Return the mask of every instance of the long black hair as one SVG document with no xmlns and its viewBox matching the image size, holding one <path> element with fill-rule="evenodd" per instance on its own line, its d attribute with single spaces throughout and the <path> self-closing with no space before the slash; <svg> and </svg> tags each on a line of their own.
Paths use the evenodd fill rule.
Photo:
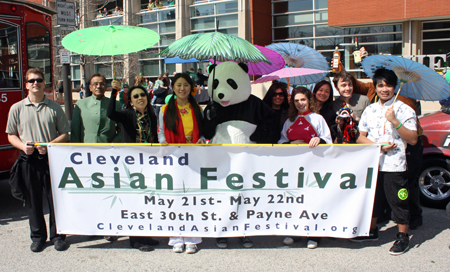
<svg viewBox="0 0 450 272">
<path fill-rule="evenodd" d="M 327 99 L 322 106 L 322 108 L 331 108 L 331 106 L 333 102 L 333 90 L 332 86 L 330 82 L 326 80 L 323 80 L 315 84 L 313 91 L 313 93 L 314 99 L 318 90 L 324 85 L 329 85 L 330 89 L 330 95 L 328 99 Z M 314 100 L 317 102 L 317 99 Z"/>
<path fill-rule="evenodd" d="M 273 81 L 272 84 L 263 99 L 263 102 L 267 104 L 271 109 L 272 107 L 272 103 L 273 103 L 272 99 L 275 94 L 276 89 L 280 89 L 282 90 L 284 99 L 281 105 L 281 109 L 286 111 L 289 107 L 288 97 L 287 88 L 287 84 L 277 81 Z"/>
<path fill-rule="evenodd" d="M 188 74 L 184 73 L 177 73 L 174 77 L 172 81 L 172 90 L 176 82 L 179 78 L 183 78 L 190 84 L 191 88 L 188 98 L 188 100 L 191 105 L 193 109 L 199 131 L 199 135 L 203 135 L 202 130 L 203 125 L 202 124 L 202 116 L 201 109 L 197 102 L 193 96 L 194 88 L 194 83 L 192 79 Z M 178 114 L 178 110 L 175 104 L 175 92 L 169 100 L 167 104 L 167 108 L 164 115 L 164 123 L 167 128 L 175 134 L 178 134 L 177 127 L 179 121 Z"/>
</svg>

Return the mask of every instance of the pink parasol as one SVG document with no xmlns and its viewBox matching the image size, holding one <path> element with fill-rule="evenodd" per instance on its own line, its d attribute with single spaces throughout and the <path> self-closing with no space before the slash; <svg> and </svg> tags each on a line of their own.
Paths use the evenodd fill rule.
<svg viewBox="0 0 450 272">
<path fill-rule="evenodd" d="M 247 63 L 249 70 L 248 75 L 265 75 L 271 73 L 280 69 L 285 66 L 285 60 L 280 54 L 273 50 L 259 45 L 254 46 L 262 52 L 262 54 L 273 64 L 269 64 L 263 61 L 255 63 L 251 62 Z M 208 60 L 213 64 L 215 59 L 213 59 Z M 221 62 L 214 62 L 220 64 Z"/>
<path fill-rule="evenodd" d="M 301 68 L 294 68 L 286 67 L 281 69 L 264 76 L 251 83 L 254 84 L 261 83 L 275 80 L 286 79 L 288 85 L 291 78 L 295 81 L 290 83 L 297 85 L 303 85 L 315 83 L 319 81 L 325 77 L 328 73 L 328 71 L 318 70 L 319 69 Z"/>
</svg>

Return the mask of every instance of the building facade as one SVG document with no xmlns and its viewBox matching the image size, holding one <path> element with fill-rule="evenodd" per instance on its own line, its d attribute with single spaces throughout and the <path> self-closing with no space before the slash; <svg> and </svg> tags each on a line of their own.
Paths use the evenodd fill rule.
<svg viewBox="0 0 450 272">
<path fill-rule="evenodd" d="M 391 0 L 369 1 L 365 2 L 349 0 L 189 0 L 161 1 L 162 7 L 149 10 L 147 0 L 119 0 L 107 3 L 96 0 L 81 0 L 76 2 L 79 8 L 78 20 L 80 27 L 88 27 L 112 24 L 116 25 L 121 24 L 135 25 L 152 29 L 161 35 L 159 43 L 147 50 L 117 58 L 117 76 L 132 84 L 135 75 L 140 74 L 152 79 L 165 72 L 169 73 L 185 71 L 190 67 L 204 64 L 166 64 L 158 54 L 174 41 L 189 34 L 217 31 L 241 37 L 255 44 L 262 45 L 279 42 L 291 42 L 304 44 L 319 51 L 330 60 L 336 46 L 338 46 L 346 69 L 359 77 L 365 76 L 360 67 L 353 62 L 352 53 L 356 46 L 355 39 L 371 54 L 388 54 L 410 56 L 416 60 L 436 69 L 448 64 L 447 59 L 450 49 L 450 8 L 441 0 L 433 1 L 432 5 L 426 0 L 413 0 L 407 1 Z M 88 76 L 96 72 L 104 74 L 110 81 L 112 78 L 111 57 L 80 57 L 74 53 L 71 66 L 72 87 L 76 88 L 82 85 L 83 72 Z M 60 45 L 61 37 L 56 29 L 55 43 Z M 58 74 L 61 68 L 57 65 L 55 70 Z M 114 12 L 116 6 L 123 10 Z M 101 13 L 105 8 L 110 14 Z"/>
</svg>

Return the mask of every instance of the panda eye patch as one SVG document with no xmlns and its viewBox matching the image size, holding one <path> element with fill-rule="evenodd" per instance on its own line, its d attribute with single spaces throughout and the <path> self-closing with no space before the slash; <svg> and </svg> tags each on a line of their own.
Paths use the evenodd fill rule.
<svg viewBox="0 0 450 272">
<path fill-rule="evenodd" d="M 233 79 L 227 79 L 227 83 L 234 89 L 236 90 L 238 87 L 236 83 Z"/>
<path fill-rule="evenodd" d="M 213 84 L 213 89 L 216 89 L 217 88 L 219 84 L 219 80 L 218 79 L 214 79 Z"/>
</svg>

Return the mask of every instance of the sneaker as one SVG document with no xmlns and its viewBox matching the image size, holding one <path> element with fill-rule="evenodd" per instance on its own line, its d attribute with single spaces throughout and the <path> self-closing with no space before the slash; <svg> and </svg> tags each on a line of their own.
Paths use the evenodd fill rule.
<svg viewBox="0 0 450 272">
<path fill-rule="evenodd" d="M 217 247 L 222 248 L 227 248 L 227 238 L 218 238 L 217 237 L 216 242 Z"/>
<path fill-rule="evenodd" d="M 181 245 L 174 245 L 173 248 L 173 252 L 176 253 L 182 253 L 184 250 L 184 245 L 180 244 Z"/>
<path fill-rule="evenodd" d="M 308 249 L 312 249 L 317 248 L 318 244 L 319 243 L 313 240 L 308 240 L 307 243 L 307 247 Z"/>
<path fill-rule="evenodd" d="M 377 241 L 378 239 L 378 226 L 376 229 L 372 230 L 370 230 L 369 236 L 361 236 L 350 239 L 350 241 L 355 242 L 364 242 Z"/>
<path fill-rule="evenodd" d="M 243 237 L 243 239 L 241 236 L 240 240 L 241 238 L 241 242 L 243 246 L 243 247 L 247 248 L 251 248 L 253 245 L 252 241 L 247 237 Z"/>
<path fill-rule="evenodd" d="M 283 240 L 283 244 L 287 245 L 291 245 L 296 242 L 299 242 L 301 239 L 301 237 L 287 237 Z"/>
<path fill-rule="evenodd" d="M 409 235 L 402 232 L 398 232 L 396 240 L 391 248 L 390 247 L 389 253 L 392 255 L 399 255 L 405 253 L 409 248 Z"/>
<path fill-rule="evenodd" d="M 59 239 L 54 242 L 54 246 L 55 250 L 60 251 L 64 251 L 68 248 L 68 244 L 63 240 L 62 240 Z"/>
<path fill-rule="evenodd" d="M 33 242 L 30 247 L 30 250 L 33 252 L 41 252 L 44 248 L 45 243 L 35 242 Z"/>
<path fill-rule="evenodd" d="M 284 237 L 283 244 L 288 245 L 292 245 L 294 243 L 294 239 L 290 237 L 286 237 L 285 239 Z"/>
<path fill-rule="evenodd" d="M 186 245 L 186 253 L 189 254 L 193 254 L 197 252 L 197 246 L 194 244 L 190 244 Z"/>
</svg>

